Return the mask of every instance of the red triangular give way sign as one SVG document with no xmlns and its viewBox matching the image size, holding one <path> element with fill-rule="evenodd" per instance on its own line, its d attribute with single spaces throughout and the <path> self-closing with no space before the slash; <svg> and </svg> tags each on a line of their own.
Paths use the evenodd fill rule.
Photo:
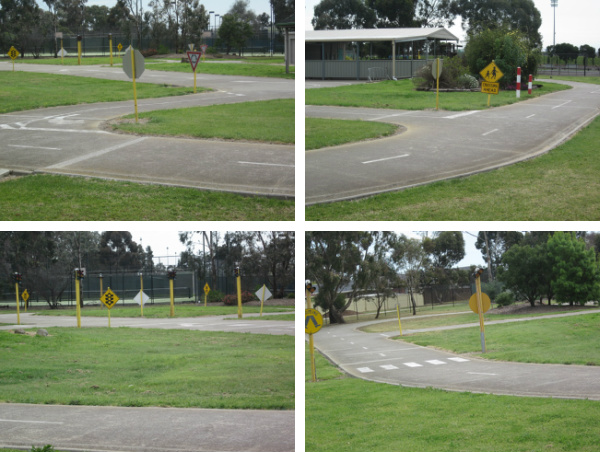
<svg viewBox="0 0 600 452">
<path fill-rule="evenodd" d="M 193 71 L 195 72 L 198 63 L 202 54 L 201 52 L 195 51 L 187 51 L 187 55 Z"/>
</svg>

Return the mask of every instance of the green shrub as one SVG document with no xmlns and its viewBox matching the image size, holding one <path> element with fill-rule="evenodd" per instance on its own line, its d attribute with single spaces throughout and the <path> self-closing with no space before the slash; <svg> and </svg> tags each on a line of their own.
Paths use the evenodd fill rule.
<svg viewBox="0 0 600 452">
<path fill-rule="evenodd" d="M 506 291 L 501 293 L 496 296 L 495 301 L 499 306 L 507 306 L 513 304 L 515 300 L 514 298 L 514 294 L 511 292 Z"/>
<path fill-rule="evenodd" d="M 158 46 L 157 53 L 161 55 L 168 54 L 169 52 L 169 51 L 168 47 L 162 44 Z"/>
<path fill-rule="evenodd" d="M 53 452 L 55 451 L 53 446 L 49 445 L 47 445 L 42 447 L 38 447 L 32 446 L 32 447 L 30 452 Z"/>
<path fill-rule="evenodd" d="M 285 297 L 289 299 L 293 299 L 295 298 L 295 294 L 294 293 L 290 293 Z"/>
<path fill-rule="evenodd" d="M 237 294 L 229 294 L 224 297 L 223 302 L 224 304 L 228 306 L 237 305 L 238 301 Z M 242 291 L 241 297 L 242 299 L 242 304 L 246 303 L 250 301 L 256 300 L 256 298 L 254 294 L 248 291 Z"/>
<path fill-rule="evenodd" d="M 223 302 L 224 297 L 224 293 L 220 291 L 215 289 L 211 289 L 207 297 L 207 301 L 212 303 L 219 302 Z"/>
<path fill-rule="evenodd" d="M 476 89 L 479 87 L 479 83 L 477 79 L 471 75 L 469 74 L 464 74 L 460 76 L 459 76 L 457 80 L 457 87 L 463 89 Z"/>
<path fill-rule="evenodd" d="M 455 57 L 443 59 L 442 71 L 439 84 L 440 88 L 449 89 L 461 88 L 458 80 L 463 76 L 468 74 L 468 69 L 461 57 Z M 429 88 L 431 89 L 437 86 L 436 80 L 433 76 L 432 67 L 435 63 L 435 59 L 431 62 L 416 71 L 413 83 L 419 88 L 425 89 Z"/>
</svg>

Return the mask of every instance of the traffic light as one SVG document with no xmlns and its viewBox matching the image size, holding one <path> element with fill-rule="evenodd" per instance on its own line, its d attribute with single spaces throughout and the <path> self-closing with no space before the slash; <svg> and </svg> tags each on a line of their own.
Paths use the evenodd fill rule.
<svg viewBox="0 0 600 452">
<path fill-rule="evenodd" d="M 315 292 L 316 288 L 317 287 L 312 286 L 311 282 L 307 280 L 306 283 L 306 290 L 308 290 L 311 294 Z"/>
<path fill-rule="evenodd" d="M 168 275 L 167 273 L 168 278 L 173 280 L 176 279 L 176 271 L 174 270 L 168 271 Z"/>
<path fill-rule="evenodd" d="M 234 272 L 234 274 L 236 278 L 240 276 L 240 271 L 239 267 L 235 267 Z"/>
<path fill-rule="evenodd" d="M 473 276 L 475 279 L 479 277 L 483 274 L 484 270 L 481 268 L 477 268 L 474 273 Z"/>
<path fill-rule="evenodd" d="M 80 280 L 84 279 L 85 275 L 84 271 L 81 269 L 76 269 L 75 271 L 76 275 L 76 279 L 79 280 Z"/>
<path fill-rule="evenodd" d="M 19 283 L 19 285 L 22 281 L 22 274 L 15 272 L 15 273 L 11 275 L 14 283 Z"/>
</svg>

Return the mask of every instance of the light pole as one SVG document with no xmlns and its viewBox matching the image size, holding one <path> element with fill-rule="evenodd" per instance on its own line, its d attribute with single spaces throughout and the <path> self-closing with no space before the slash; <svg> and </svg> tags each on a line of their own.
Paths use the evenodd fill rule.
<svg viewBox="0 0 600 452">
<path fill-rule="evenodd" d="M 555 55 L 555 51 L 556 31 L 556 8 L 558 5 L 558 0 L 551 0 L 551 7 L 555 8 L 554 9 L 554 14 L 553 33 L 553 52 Z"/>
<path fill-rule="evenodd" d="M 214 11 L 209 11 L 209 22 L 208 27 L 210 32 L 210 28 L 211 14 L 214 14 Z M 214 30 L 211 34 L 212 40 L 213 41 L 211 43 L 214 48 Z"/>
</svg>

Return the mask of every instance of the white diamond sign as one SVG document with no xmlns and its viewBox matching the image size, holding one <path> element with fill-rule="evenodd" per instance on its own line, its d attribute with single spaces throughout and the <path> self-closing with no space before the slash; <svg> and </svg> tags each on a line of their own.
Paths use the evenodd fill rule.
<svg viewBox="0 0 600 452">
<path fill-rule="evenodd" d="M 272 295 L 269 290 L 264 284 L 255 294 L 258 298 L 262 301 L 269 299 Z"/>
<path fill-rule="evenodd" d="M 143 292 L 138 292 L 136 296 L 135 295 L 134 300 L 139 306 L 140 304 L 140 293 L 143 294 L 143 298 L 142 296 L 143 302 L 144 304 L 148 304 L 147 303 L 150 299 L 147 294 L 146 294 Z"/>
</svg>

